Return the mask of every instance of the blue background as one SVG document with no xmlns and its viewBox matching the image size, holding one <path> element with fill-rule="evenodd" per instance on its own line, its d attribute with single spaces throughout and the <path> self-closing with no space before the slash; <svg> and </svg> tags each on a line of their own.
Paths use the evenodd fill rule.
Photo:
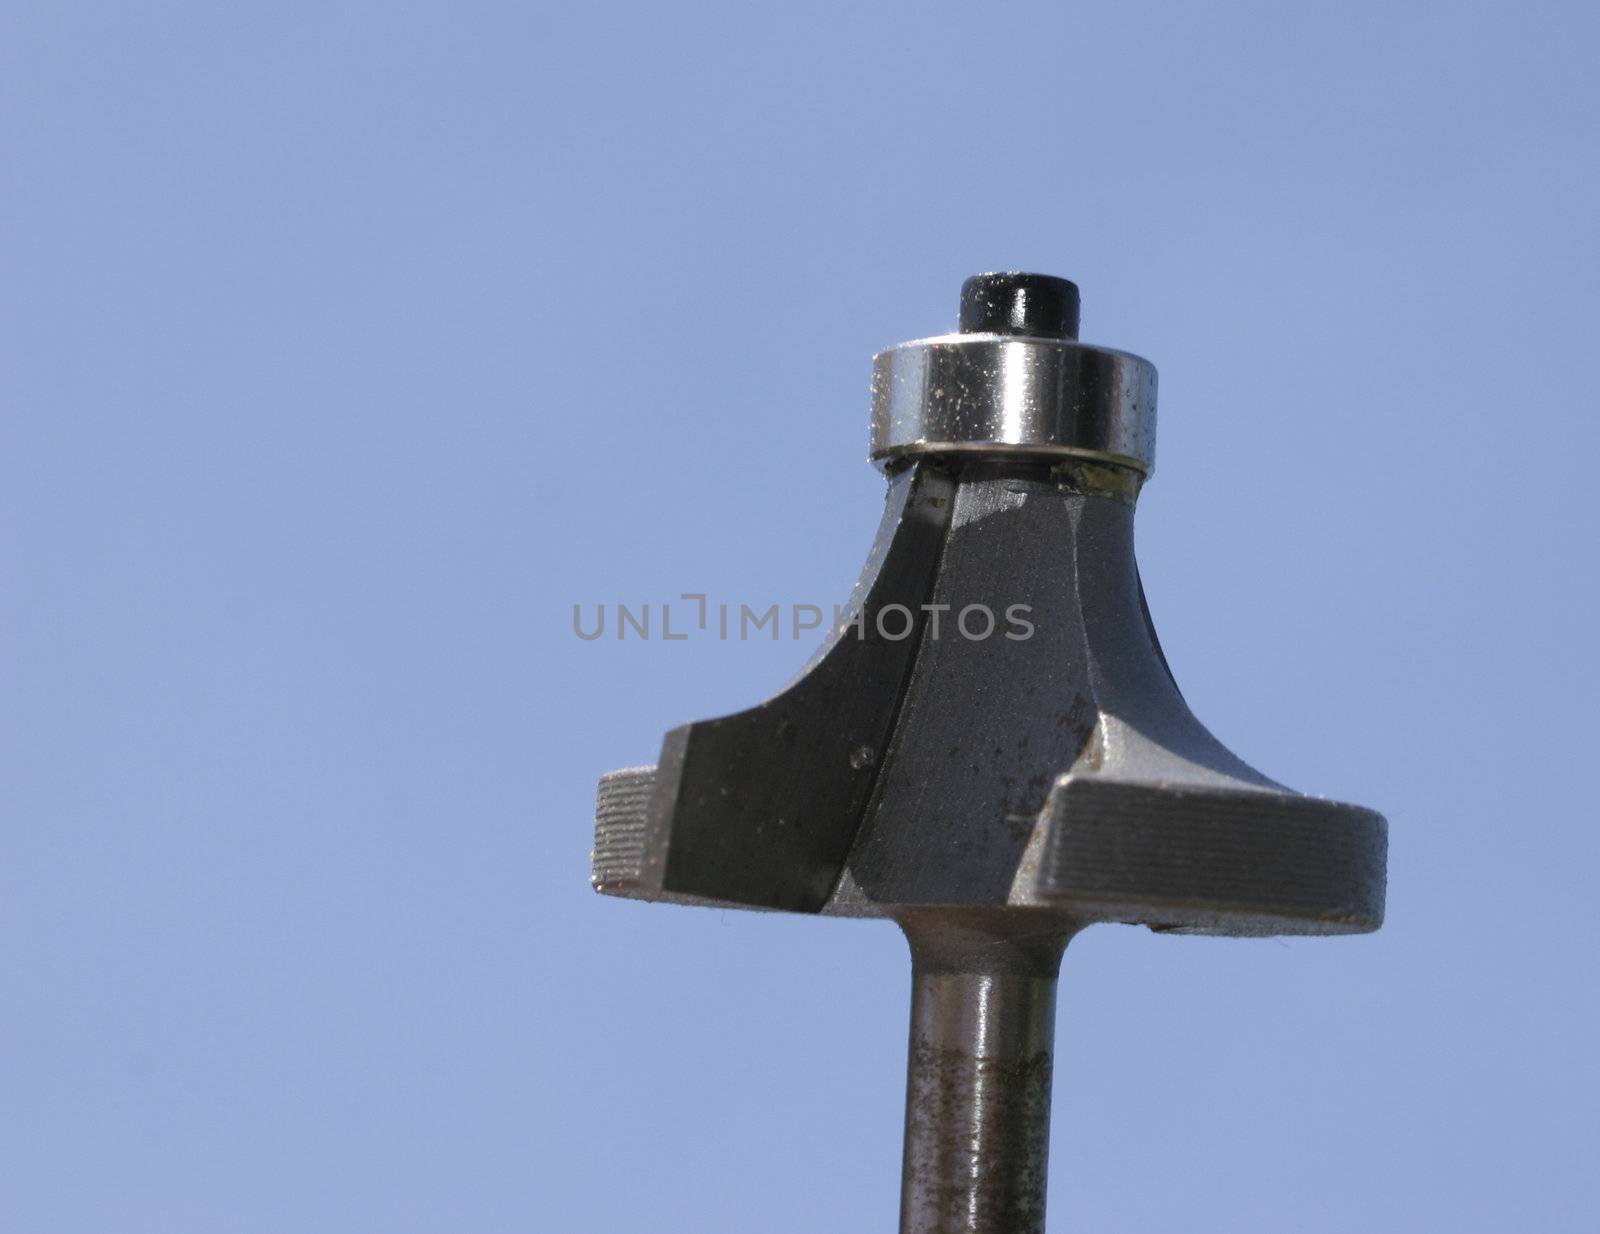
<svg viewBox="0 0 1600 1234">
<path fill-rule="evenodd" d="M 812 642 L 578 641 L 571 605 L 660 602 L 688 590 L 760 604 L 843 600 L 877 524 L 882 485 L 863 458 L 870 353 L 952 325 L 958 281 L 978 268 L 1040 268 L 1081 282 L 1086 338 L 1148 355 L 1162 370 L 1160 467 L 1140 506 L 1140 561 L 1165 650 L 1196 713 L 1245 758 L 1296 787 L 1378 806 L 1392 819 L 1389 923 L 1371 938 L 1238 942 L 1095 928 L 1072 944 L 1063 973 L 1051 1190 L 1053 1228 L 1108 1231 L 1594 1231 L 1597 1214 L 1595 692 L 1597 106 L 1592 5 L 1046 5 L 8 4 L 4 18 L 4 822 L 0 840 L 0 1230 L 51 1232 L 796 1231 L 892 1229 L 896 1203 L 908 967 L 892 926 L 638 905 L 595 898 L 587 886 L 594 777 L 653 757 L 663 729 L 763 698 L 803 662 Z"/>
</svg>

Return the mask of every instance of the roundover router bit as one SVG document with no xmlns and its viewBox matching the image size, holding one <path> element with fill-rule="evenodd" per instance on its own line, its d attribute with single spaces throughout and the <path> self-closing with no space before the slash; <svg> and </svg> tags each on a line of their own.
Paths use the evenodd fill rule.
<svg viewBox="0 0 1600 1234">
<path fill-rule="evenodd" d="M 996 272 L 965 281 L 957 333 L 900 344 L 874 357 L 870 456 L 889 478 L 884 520 L 843 616 L 793 684 L 752 709 L 668 731 L 657 765 L 611 772 L 599 781 L 592 883 L 600 893 L 676 903 L 894 919 L 909 939 L 913 972 L 900 1227 L 902 1234 L 1030 1234 L 1043 1230 L 1057 972 L 1068 940 L 1093 922 L 1141 923 L 1154 931 L 1236 936 L 1363 933 L 1381 926 L 1385 899 L 1386 821 L 1372 810 L 1289 791 L 1242 762 L 1198 723 L 1177 688 L 1151 623 L 1132 549 L 1134 502 L 1155 461 L 1156 371 L 1144 358 L 1078 342 L 1079 291 L 1071 281 L 1040 275 Z M 955 619 L 971 612 L 1026 616 L 971 638 Z"/>
</svg>

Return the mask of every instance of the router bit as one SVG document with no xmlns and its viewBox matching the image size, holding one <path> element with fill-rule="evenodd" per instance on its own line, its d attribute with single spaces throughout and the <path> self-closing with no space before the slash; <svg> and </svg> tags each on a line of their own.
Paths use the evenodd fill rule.
<svg viewBox="0 0 1600 1234">
<path fill-rule="evenodd" d="M 606 894 L 678 903 L 893 919 L 909 938 L 913 976 L 900 1224 L 902 1234 L 1028 1234 L 1043 1230 L 1056 978 L 1068 939 L 1093 922 L 1139 923 L 1159 932 L 1240 936 L 1365 933 L 1381 926 L 1385 895 L 1387 823 L 1373 810 L 1292 792 L 1246 765 L 1199 724 L 1177 688 L 1151 623 L 1132 549 L 1134 502 L 1155 461 L 1156 369 L 1142 357 L 1078 342 L 1079 292 L 1073 282 L 1037 274 L 998 273 L 973 276 L 961 288 L 959 332 L 893 346 L 874 358 L 870 456 L 888 477 L 886 511 L 862 576 L 820 649 L 788 688 L 752 709 L 668 731 L 657 765 L 611 772 L 599 781 L 592 885 Z"/>
</svg>

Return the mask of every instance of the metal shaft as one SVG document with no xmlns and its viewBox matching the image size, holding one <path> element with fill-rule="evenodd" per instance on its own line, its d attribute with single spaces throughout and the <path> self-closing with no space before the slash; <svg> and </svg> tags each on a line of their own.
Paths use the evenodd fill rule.
<svg viewBox="0 0 1600 1234">
<path fill-rule="evenodd" d="M 902 916 L 913 957 L 913 983 L 900 1234 L 1040 1234 L 1044 1225 L 1057 971 L 1073 927 L 1054 917 L 973 911 L 945 911 Z"/>
</svg>

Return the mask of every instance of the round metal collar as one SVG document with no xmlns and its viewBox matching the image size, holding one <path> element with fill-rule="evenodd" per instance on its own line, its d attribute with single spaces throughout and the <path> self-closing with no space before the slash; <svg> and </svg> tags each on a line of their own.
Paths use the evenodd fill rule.
<svg viewBox="0 0 1600 1234">
<path fill-rule="evenodd" d="M 875 356 L 870 456 L 883 467 L 908 456 L 957 453 L 995 453 L 1089 458 L 1151 473 L 1154 461 L 1157 375 L 1153 364 L 1135 355 L 1076 342 L 1077 290 L 1071 283 L 1038 275 L 977 275 L 963 287 L 963 332 L 900 344 Z M 1038 305 L 1048 297 L 1048 326 L 1041 327 Z M 1070 314 L 1060 307 L 1068 299 L 1060 287 L 1070 289 Z"/>
</svg>

